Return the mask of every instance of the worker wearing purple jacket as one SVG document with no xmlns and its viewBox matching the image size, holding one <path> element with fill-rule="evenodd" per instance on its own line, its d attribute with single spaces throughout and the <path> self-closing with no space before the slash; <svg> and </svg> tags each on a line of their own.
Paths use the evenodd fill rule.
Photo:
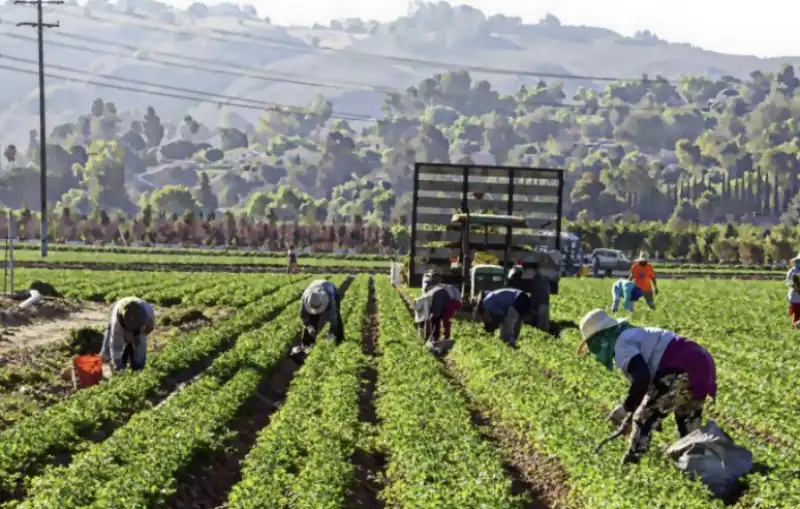
<svg viewBox="0 0 800 509">
<path fill-rule="evenodd" d="M 670 413 L 674 413 L 679 436 L 683 437 L 701 427 L 702 413 L 707 397 L 716 398 L 716 374 L 714 358 L 701 346 L 668 330 L 651 327 L 636 327 L 624 320 L 618 320 L 610 316 L 603 309 L 595 309 L 582 318 L 579 327 L 584 340 L 578 350 L 579 355 L 587 348 L 608 370 L 612 370 L 615 363 L 631 382 L 626 400 L 612 411 L 608 419 L 617 425 L 621 424 L 629 414 L 633 413 L 633 429 L 630 436 L 630 448 L 622 460 L 622 464 L 639 462 L 641 455 L 648 452 L 652 431 L 659 428 L 664 418 Z"/>
</svg>

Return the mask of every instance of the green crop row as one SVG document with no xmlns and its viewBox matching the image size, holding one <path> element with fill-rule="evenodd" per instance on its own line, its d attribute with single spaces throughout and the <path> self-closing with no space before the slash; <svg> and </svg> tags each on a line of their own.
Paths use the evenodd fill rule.
<svg viewBox="0 0 800 509">
<path fill-rule="evenodd" d="M 380 357 L 378 363 L 379 380 L 378 385 L 377 413 L 382 422 L 380 442 L 390 454 L 386 472 L 388 483 L 382 494 L 389 506 L 411 508 L 448 508 L 483 507 L 502 508 L 521 507 L 523 500 L 511 494 L 511 479 L 505 474 L 500 456 L 481 436 L 472 424 L 468 401 L 446 377 L 442 366 L 426 349 L 418 337 L 406 308 L 386 277 L 378 277 L 376 281 L 376 289 L 381 315 Z"/>
<path fill-rule="evenodd" d="M 356 278 L 343 302 L 342 313 L 345 326 L 345 340 L 340 346 L 320 339 L 293 380 L 285 403 L 271 420 L 270 425 L 259 434 L 257 444 L 245 458 L 241 480 L 232 490 L 227 504 L 230 509 L 271 509 L 288 508 L 327 509 L 342 507 L 345 503 L 347 491 L 353 480 L 353 466 L 349 459 L 353 455 L 359 434 L 358 403 L 360 376 L 367 360 L 361 351 L 361 333 L 366 313 L 369 279 L 363 275 Z"/>
<path fill-rule="evenodd" d="M 747 477 L 749 488 L 739 507 L 800 507 L 800 482 L 795 478 L 800 457 L 797 445 L 798 400 L 796 391 L 787 390 L 787 381 L 796 380 L 799 373 L 794 350 L 788 346 L 792 340 L 787 324 L 786 303 L 781 301 L 786 289 L 781 284 L 761 282 L 708 282 L 682 281 L 664 283 L 658 310 L 654 313 L 639 308 L 632 318 L 633 324 L 665 326 L 702 344 L 715 356 L 720 392 L 716 402 L 707 409 L 706 416 L 714 419 L 740 443 L 753 452 L 755 461 L 770 468 L 768 474 L 760 470 Z M 571 352 L 580 340 L 576 332 L 562 335 L 568 346 L 543 339 L 530 346 L 530 358 L 543 369 L 562 374 L 573 385 L 584 385 L 587 395 L 610 408 L 615 402 L 609 400 L 609 395 L 622 393 L 625 382 L 621 376 L 612 377 L 593 372 L 579 373 L 581 368 L 591 368 L 575 361 Z M 603 306 L 601 299 L 605 289 L 594 283 L 576 288 L 568 287 L 558 314 L 573 317 L 585 311 L 574 297 L 579 290 L 585 306 Z"/>
<path fill-rule="evenodd" d="M 105 509 L 161 506 L 173 491 L 176 476 L 190 465 L 194 457 L 222 448 L 227 428 L 239 408 L 256 390 L 265 373 L 272 369 L 287 352 L 292 340 L 297 334 L 296 311 L 289 307 L 268 324 L 239 337 L 234 347 L 220 356 L 198 379 L 155 408 L 135 414 L 126 425 L 119 429 L 103 442 L 95 445 L 75 458 L 69 466 L 51 469 L 31 483 L 30 496 L 19 508 L 47 508 L 96 507 Z M 260 303 L 258 310 L 263 316 L 270 314 L 270 303 Z"/>
<path fill-rule="evenodd" d="M 165 247 L 142 247 L 85 245 L 69 244 L 50 244 L 48 248 L 49 252 L 86 253 L 144 254 L 179 256 L 196 256 L 217 257 L 221 256 L 247 258 L 286 258 L 286 251 L 260 251 L 241 249 L 197 248 Z M 320 259 L 377 261 L 390 259 L 390 255 L 370 254 L 353 254 L 315 253 L 312 257 Z M 14 245 L 15 250 L 39 252 L 40 247 L 38 243 L 18 243 Z M 6 246 L 4 241 L 0 241 L 0 250 L 4 250 Z"/>
<path fill-rule="evenodd" d="M 100 429 L 103 424 L 117 421 L 132 412 L 147 407 L 150 397 L 156 392 L 166 378 L 178 374 L 204 359 L 243 333 L 261 324 L 265 316 L 279 311 L 295 300 L 303 290 L 308 280 L 299 280 L 274 292 L 285 282 L 282 278 L 277 281 L 265 279 L 262 286 L 248 295 L 253 301 L 240 309 L 233 318 L 169 343 L 157 354 L 153 353 L 146 369 L 138 373 L 124 373 L 114 377 L 107 383 L 81 390 L 66 400 L 49 408 L 39 415 L 35 415 L 0 433 L 0 492 L 12 493 L 18 482 L 40 472 L 41 468 L 59 453 L 72 450 L 86 437 Z M 260 302 L 265 295 L 269 295 L 267 304 Z"/>
<path fill-rule="evenodd" d="M 592 451 L 596 443 L 613 430 L 603 419 L 604 406 L 584 397 L 572 387 L 536 368 L 529 357 L 511 349 L 494 337 L 487 337 L 476 325 L 456 324 L 453 333 L 459 340 L 448 356 L 459 378 L 478 404 L 497 422 L 502 424 L 527 441 L 541 454 L 556 457 L 569 478 L 572 506 L 636 509 L 647 508 L 707 508 L 722 507 L 721 503 L 712 502 L 703 487 L 686 479 L 677 469 L 666 469 L 662 460 L 647 456 L 640 465 L 622 470 L 618 465 L 625 447 L 623 439 L 608 445 L 601 456 L 593 456 Z"/>
<path fill-rule="evenodd" d="M 251 256 L 231 255 L 210 256 L 194 253 L 166 253 L 158 254 L 145 250 L 123 253 L 97 251 L 93 252 L 55 251 L 51 253 L 45 258 L 40 258 L 38 251 L 22 250 L 14 254 L 17 262 L 36 262 L 52 264 L 66 264 L 70 263 L 85 264 L 149 264 L 230 265 L 287 266 L 287 255 L 279 256 L 274 255 L 266 256 L 260 253 Z M 313 255 L 306 256 L 299 254 L 299 263 L 303 266 L 328 267 L 385 267 L 389 264 L 387 259 L 355 259 L 347 257 L 321 257 Z"/>
</svg>

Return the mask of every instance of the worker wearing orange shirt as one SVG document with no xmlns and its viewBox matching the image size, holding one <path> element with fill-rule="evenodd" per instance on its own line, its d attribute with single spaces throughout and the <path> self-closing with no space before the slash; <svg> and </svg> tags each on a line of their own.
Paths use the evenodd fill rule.
<svg viewBox="0 0 800 509">
<path fill-rule="evenodd" d="M 639 256 L 631 267 L 630 274 L 637 288 L 641 290 L 643 297 L 650 309 L 655 310 L 654 295 L 658 295 L 658 289 L 656 279 L 656 274 L 654 269 L 643 252 Z"/>
</svg>

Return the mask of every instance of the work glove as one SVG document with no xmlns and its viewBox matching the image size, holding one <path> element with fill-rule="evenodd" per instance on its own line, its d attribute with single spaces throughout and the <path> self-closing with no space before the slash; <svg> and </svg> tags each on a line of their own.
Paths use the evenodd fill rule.
<svg viewBox="0 0 800 509">
<path fill-rule="evenodd" d="M 609 414 L 606 419 L 610 421 L 616 427 L 620 426 L 628 414 L 627 410 L 625 409 L 623 405 L 617 405 Z"/>
<path fill-rule="evenodd" d="M 327 340 L 332 342 L 336 340 L 336 336 L 334 334 L 330 333 L 328 333 L 327 336 Z"/>
</svg>

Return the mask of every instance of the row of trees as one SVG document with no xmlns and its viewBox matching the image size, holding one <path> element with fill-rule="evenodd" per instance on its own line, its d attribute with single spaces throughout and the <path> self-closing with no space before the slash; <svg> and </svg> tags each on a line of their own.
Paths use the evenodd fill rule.
<svg viewBox="0 0 800 509">
<path fill-rule="evenodd" d="M 155 213 L 148 204 L 139 215 L 133 218 L 98 211 L 90 216 L 75 216 L 67 207 L 51 217 L 49 233 L 51 240 L 58 242 L 79 241 L 88 244 L 149 245 L 170 244 L 186 246 L 220 246 L 261 248 L 281 250 L 293 245 L 301 249 L 309 247 L 315 252 L 330 252 L 347 248 L 362 253 L 407 253 L 410 247 L 410 231 L 403 221 L 381 225 L 365 223 L 359 215 L 353 223 L 283 222 L 274 217 L 259 219 L 244 214 L 224 213 L 218 216 L 187 212 L 181 216 Z M 597 247 L 619 249 L 631 255 L 644 251 L 658 258 L 704 263 L 751 264 L 784 263 L 795 256 L 800 248 L 800 228 L 781 225 L 771 228 L 731 223 L 720 225 L 703 226 L 678 220 L 669 223 L 630 221 L 582 221 L 566 222 L 565 230 L 577 234 L 586 253 Z M 39 238 L 38 214 L 25 209 L 11 213 L 19 239 L 26 240 Z M 6 236 L 8 232 L 7 214 L 0 216 L 0 236 Z"/>
</svg>

